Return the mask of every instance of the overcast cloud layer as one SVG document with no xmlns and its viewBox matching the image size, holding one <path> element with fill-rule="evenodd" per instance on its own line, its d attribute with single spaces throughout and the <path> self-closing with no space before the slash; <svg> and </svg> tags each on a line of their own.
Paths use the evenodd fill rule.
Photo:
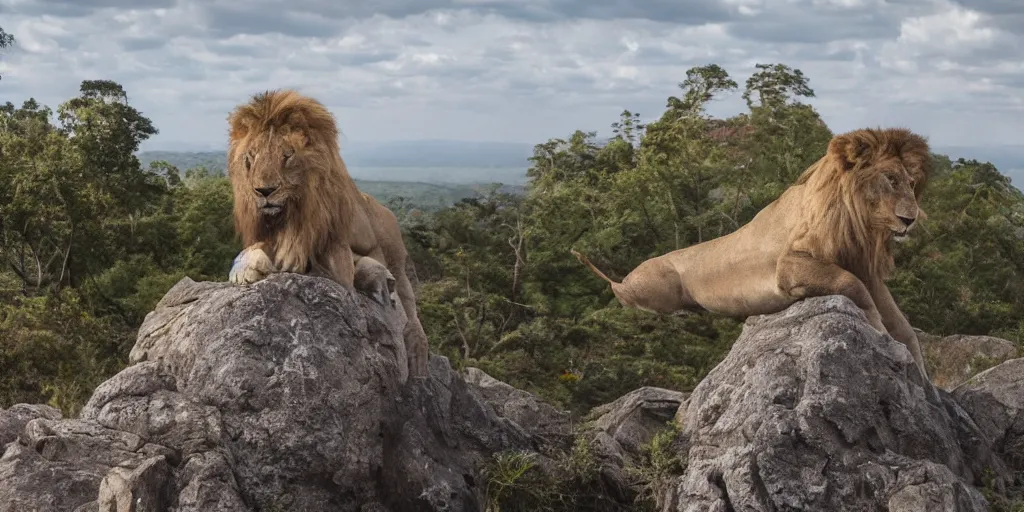
<svg viewBox="0 0 1024 512">
<path fill-rule="evenodd" d="M 757 63 L 781 62 L 803 70 L 818 97 L 811 100 L 835 132 L 866 126 L 904 125 L 925 134 L 937 146 L 978 146 L 1020 144 L 1024 117 L 1024 7 L 1018 0 L 347 0 L 0 0 L 0 26 L 17 37 L 17 46 L 0 58 L 0 101 L 20 102 L 31 96 L 53 107 L 75 95 L 82 79 L 113 79 L 126 87 L 131 102 L 154 120 L 161 132 L 147 149 L 222 148 L 226 143 L 226 115 L 231 108 L 261 90 L 291 86 L 321 99 L 336 113 L 347 144 L 373 140 L 464 139 L 538 143 L 582 128 L 606 133 L 625 107 L 647 118 L 657 117 L 690 66 L 720 63 L 742 85 Z M 743 109 L 739 92 L 711 107 L 715 115 L 731 115 Z"/>
</svg>

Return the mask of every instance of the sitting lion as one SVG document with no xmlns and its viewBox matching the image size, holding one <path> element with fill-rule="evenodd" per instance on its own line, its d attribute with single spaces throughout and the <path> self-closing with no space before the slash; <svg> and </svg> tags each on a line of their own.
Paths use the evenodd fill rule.
<svg viewBox="0 0 1024 512">
<path fill-rule="evenodd" d="M 917 336 L 893 299 L 884 281 L 894 267 L 889 240 L 901 241 L 925 214 L 918 205 L 930 171 L 929 146 L 923 137 L 904 129 L 863 129 L 836 136 L 830 141 L 826 154 L 801 175 L 795 184 L 734 233 L 643 261 L 619 283 L 613 282 L 576 250 L 570 252 L 610 285 L 620 304 L 660 314 L 678 314 L 703 310 L 739 318 L 777 312 L 806 297 L 836 294 L 848 297 L 862 309 L 871 325 L 906 345 L 922 373 L 927 376 Z"/>
<path fill-rule="evenodd" d="M 274 272 L 308 273 L 329 278 L 348 288 L 366 292 L 385 305 L 393 304 L 392 291 L 396 293 L 407 321 L 404 333 L 410 377 L 427 376 L 428 345 L 426 336 L 418 319 L 414 291 L 405 269 L 407 254 L 397 220 L 393 213 L 371 197 L 360 192 L 351 178 L 340 154 L 334 117 L 320 102 L 290 90 L 257 93 L 249 102 L 237 107 L 229 116 L 228 172 L 233 188 L 235 226 L 246 248 L 236 258 L 228 278 L 232 283 L 253 283 Z"/>
</svg>

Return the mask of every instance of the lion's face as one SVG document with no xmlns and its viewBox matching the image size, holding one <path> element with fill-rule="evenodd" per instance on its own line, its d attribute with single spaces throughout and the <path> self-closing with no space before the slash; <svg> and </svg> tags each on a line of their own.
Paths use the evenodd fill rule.
<svg viewBox="0 0 1024 512">
<path fill-rule="evenodd" d="M 917 225 L 917 221 L 923 214 L 919 206 L 917 197 L 915 193 L 915 177 L 902 166 L 898 164 L 883 166 L 872 184 L 875 192 L 876 217 L 890 232 L 894 240 L 900 242 L 905 240 L 910 230 Z"/>
<path fill-rule="evenodd" d="M 276 134 L 272 131 L 252 137 L 256 143 L 247 145 L 236 158 L 241 161 L 235 167 L 241 176 L 232 175 L 232 179 L 241 179 L 244 186 L 236 187 L 236 193 L 249 194 L 258 214 L 268 220 L 278 217 L 287 209 L 296 205 L 299 198 L 304 177 L 302 160 L 306 157 L 304 135 L 293 133 Z"/>
<path fill-rule="evenodd" d="M 881 192 L 882 200 L 880 204 L 882 208 L 881 214 L 885 215 L 887 226 L 893 234 L 893 240 L 900 242 L 906 239 L 907 234 L 915 225 L 922 213 L 918 200 L 914 194 L 914 178 L 907 172 L 901 169 L 890 169 L 880 173 L 877 185 Z"/>
<path fill-rule="evenodd" d="M 843 180 L 856 190 L 850 199 L 859 206 L 860 214 L 868 216 L 870 229 L 898 241 L 905 240 L 910 231 L 926 216 L 919 205 L 930 170 L 930 155 L 927 143 L 923 138 L 905 129 L 890 129 L 882 130 L 862 129 L 834 137 L 830 143 L 828 151 L 838 165 Z"/>
</svg>

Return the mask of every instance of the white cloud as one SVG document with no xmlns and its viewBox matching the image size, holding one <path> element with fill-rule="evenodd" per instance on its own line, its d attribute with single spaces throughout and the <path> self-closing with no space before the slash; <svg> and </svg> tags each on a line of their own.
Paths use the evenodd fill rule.
<svg viewBox="0 0 1024 512">
<path fill-rule="evenodd" d="M 909 46 L 942 51 L 960 51 L 964 49 L 986 48 L 995 43 L 999 35 L 999 31 L 986 25 L 982 14 L 968 9 L 955 6 L 949 6 L 942 11 L 934 14 L 906 19 L 901 23 L 901 32 L 897 42 Z"/>
<path fill-rule="evenodd" d="M 576 4 L 538 0 L 382 0 L 371 9 L 370 2 L 197 0 L 102 0 L 103 5 L 125 4 L 131 8 L 90 8 L 87 0 L 0 0 L 4 15 L 0 25 L 18 38 L 18 46 L 0 58 L 4 96 L 18 102 L 31 96 L 53 107 L 76 94 L 81 79 L 114 79 L 126 87 L 130 98 L 162 131 L 147 147 L 160 147 L 163 140 L 215 147 L 224 145 L 227 111 L 259 90 L 291 86 L 321 99 L 335 111 L 348 141 L 427 138 L 511 140 L 537 143 L 581 129 L 608 133 L 610 124 L 627 108 L 649 118 L 659 115 L 690 66 L 720 63 L 742 87 L 756 63 L 781 62 L 804 71 L 818 95 L 812 101 L 835 131 L 889 123 L 903 124 L 932 136 L 933 143 L 966 145 L 1008 141 L 1023 128 L 1024 66 L 1019 59 L 1021 38 L 999 24 L 1000 18 L 978 9 L 941 0 L 906 0 L 896 3 L 877 0 L 708 0 L 687 3 L 688 12 L 667 5 L 589 0 Z M 711 107 L 714 114 L 730 115 L 743 110 L 738 92 Z"/>
<path fill-rule="evenodd" d="M 60 43 L 55 38 L 69 35 L 62 21 L 49 16 L 45 16 L 40 19 L 28 19 L 16 24 L 13 28 L 14 32 L 19 34 L 18 39 L 19 47 L 32 54 L 51 54 L 60 51 Z"/>
</svg>

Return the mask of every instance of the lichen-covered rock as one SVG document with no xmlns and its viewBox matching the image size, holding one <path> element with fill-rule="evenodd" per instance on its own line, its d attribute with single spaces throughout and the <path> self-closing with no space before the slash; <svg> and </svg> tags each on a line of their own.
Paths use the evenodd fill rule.
<svg viewBox="0 0 1024 512">
<path fill-rule="evenodd" d="M 991 450 L 986 436 L 948 394 L 937 391 L 920 376 L 906 347 L 871 328 L 860 309 L 843 296 L 806 299 L 778 314 L 750 318 L 728 356 L 694 390 L 681 417 L 687 468 L 665 491 L 665 511 L 788 510 L 986 510 L 986 502 L 976 487 L 982 485 L 986 470 L 1005 476 L 1008 468 Z"/>
<path fill-rule="evenodd" d="M 599 406 L 590 411 L 588 417 L 592 419 L 583 435 L 590 445 L 600 466 L 601 477 L 610 494 L 620 501 L 635 499 L 637 478 L 628 471 L 643 464 L 642 454 L 654 437 L 670 428 L 677 411 L 686 399 L 686 393 L 655 387 L 643 387 L 629 393 L 610 403 Z"/>
<path fill-rule="evenodd" d="M 98 387 L 77 420 L 37 418 L 27 422 L 0 462 L 0 511 L 136 510 L 215 511 L 284 510 L 322 511 L 397 510 L 437 510 L 468 511 L 481 509 L 485 485 L 481 472 L 485 460 L 500 450 L 533 448 L 529 435 L 515 423 L 497 415 L 442 357 L 431 357 L 428 379 L 406 379 L 401 317 L 397 311 L 325 279 L 281 273 L 248 287 L 180 280 L 146 318 L 130 356 L 131 365 Z"/>
<path fill-rule="evenodd" d="M 488 405 L 500 416 L 508 419 L 524 429 L 534 438 L 538 445 L 566 449 L 572 442 L 573 436 L 571 415 L 566 411 L 560 410 L 544 402 L 531 393 L 516 388 L 492 377 L 478 368 L 469 367 L 464 371 L 465 381 L 476 389 Z"/>
<path fill-rule="evenodd" d="M 971 416 L 994 447 L 1015 470 L 1024 471 L 1024 359 L 1012 359 L 977 375 L 954 390 L 953 395 L 957 401 Z"/>
<path fill-rule="evenodd" d="M 42 511 L 74 511 L 81 507 L 95 507 L 100 483 L 113 467 L 136 468 L 153 457 L 175 458 L 174 450 L 154 444 L 135 434 L 103 427 L 89 421 L 36 418 L 27 423 L 17 441 L 8 444 L 0 462 L 0 512 Z"/>
<path fill-rule="evenodd" d="M 54 419 L 61 419 L 62 416 L 59 410 L 51 406 L 39 404 L 16 404 L 8 409 L 0 409 L 0 448 L 17 439 L 18 435 L 23 431 L 25 425 L 30 421 L 37 418 Z"/>
<path fill-rule="evenodd" d="M 989 336 L 969 335 L 954 335 L 939 337 L 918 331 L 918 335 L 927 367 L 933 383 L 939 388 L 950 391 L 980 372 L 1018 356 L 1018 349 L 1013 342 L 1003 339 Z"/>
</svg>

